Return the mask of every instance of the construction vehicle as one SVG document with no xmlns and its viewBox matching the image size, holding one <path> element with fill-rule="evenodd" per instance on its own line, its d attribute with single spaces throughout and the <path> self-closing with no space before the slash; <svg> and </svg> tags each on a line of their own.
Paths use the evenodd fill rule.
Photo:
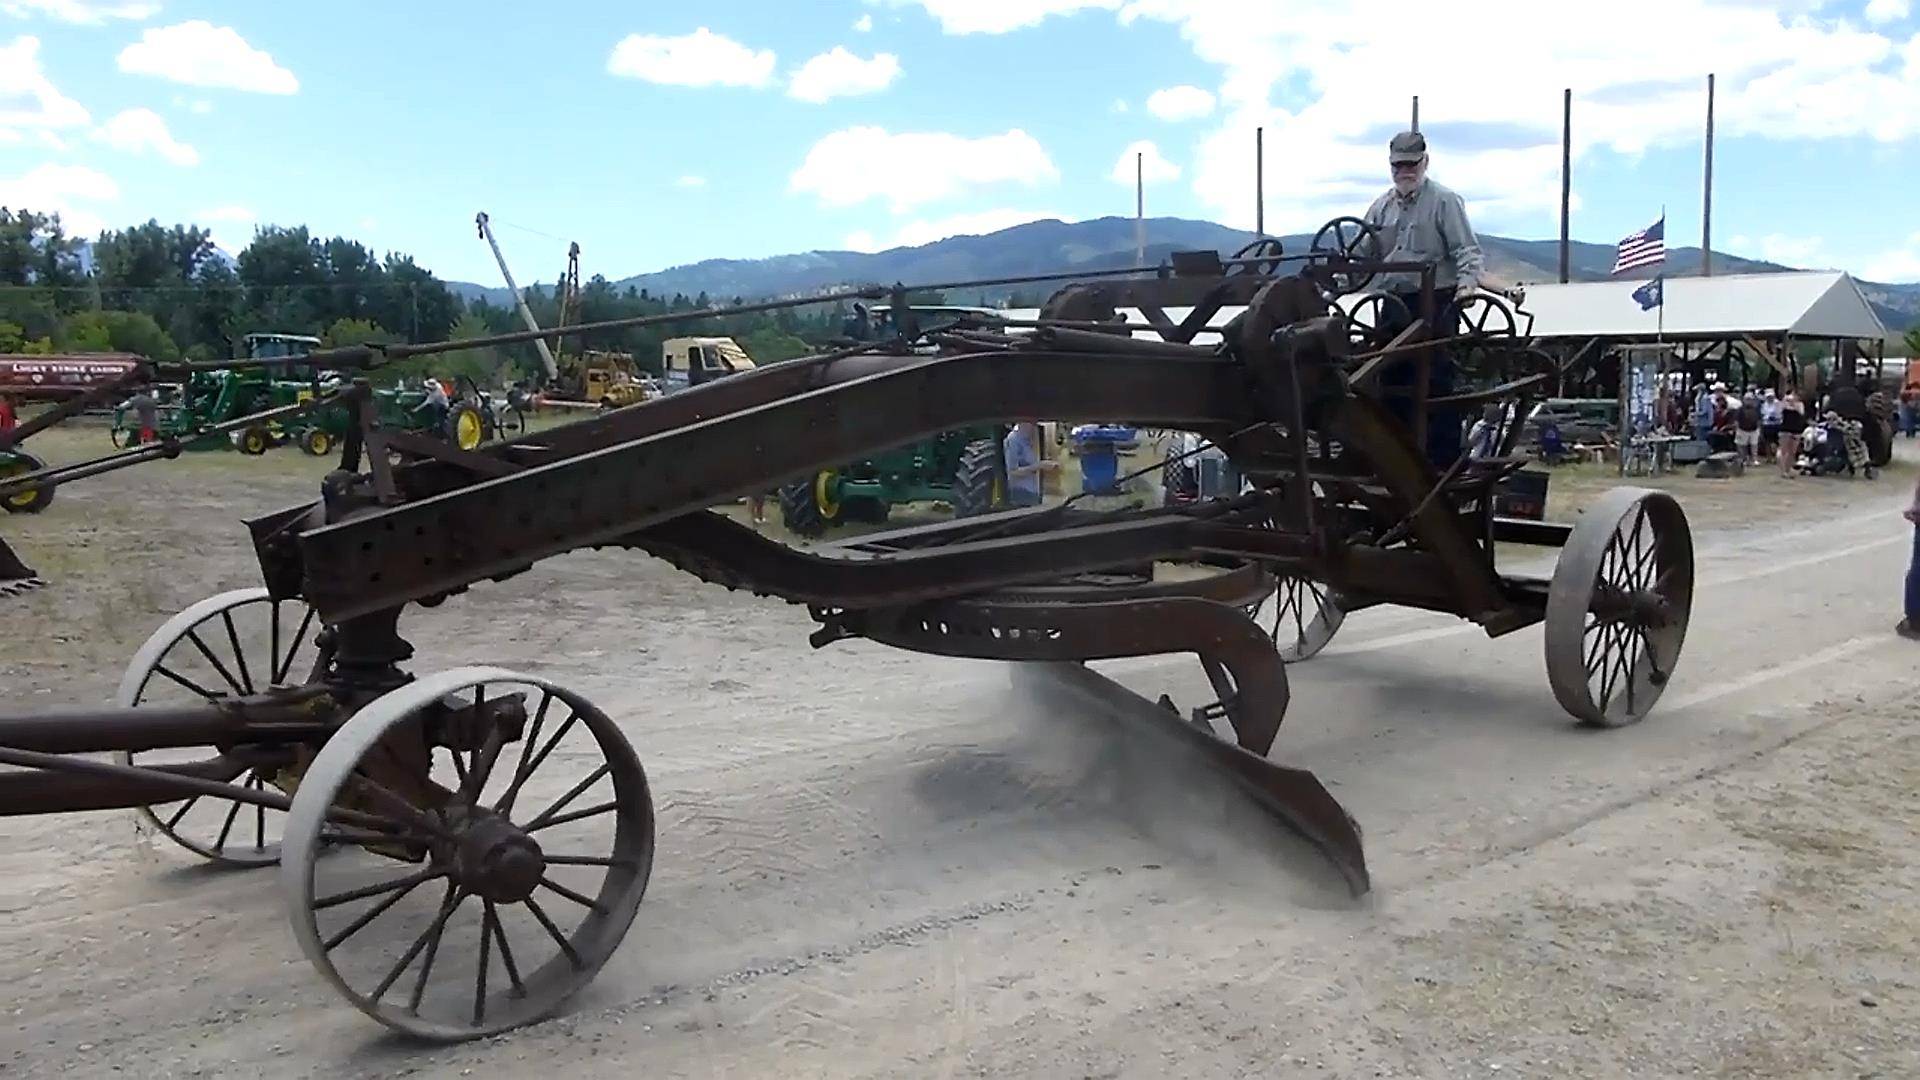
<svg viewBox="0 0 1920 1080">
<path fill-rule="evenodd" d="M 570 354 L 562 344 L 557 357 L 544 338 L 533 341 L 545 371 L 542 399 L 546 404 L 566 408 L 612 409 L 636 403 L 649 397 L 647 385 L 631 353 L 584 349 Z M 479 212 L 475 219 L 480 237 L 488 243 L 505 280 L 514 297 L 515 306 L 528 329 L 537 332 L 541 330 L 504 260 L 504 255 L 492 234 L 487 213 Z M 572 324 L 579 307 L 579 246 L 576 241 L 569 246 L 568 263 L 560 288 L 558 330 Z"/>
</svg>

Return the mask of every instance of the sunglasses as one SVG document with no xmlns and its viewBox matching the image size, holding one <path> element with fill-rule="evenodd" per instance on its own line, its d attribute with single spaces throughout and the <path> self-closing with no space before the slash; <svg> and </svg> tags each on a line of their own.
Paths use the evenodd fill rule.
<svg viewBox="0 0 1920 1080">
<path fill-rule="evenodd" d="M 1390 162 L 1391 168 L 1395 171 L 1413 171 L 1419 166 L 1420 162 L 1416 161 L 1404 161 L 1400 162 Z"/>
</svg>

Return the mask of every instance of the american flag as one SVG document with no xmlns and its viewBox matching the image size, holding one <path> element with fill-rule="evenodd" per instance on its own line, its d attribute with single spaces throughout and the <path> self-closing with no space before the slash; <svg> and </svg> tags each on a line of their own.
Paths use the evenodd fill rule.
<svg viewBox="0 0 1920 1080">
<path fill-rule="evenodd" d="M 1664 217 L 1651 226 L 1627 237 L 1620 242 L 1612 273 L 1616 274 L 1641 267 L 1664 262 Z"/>
</svg>

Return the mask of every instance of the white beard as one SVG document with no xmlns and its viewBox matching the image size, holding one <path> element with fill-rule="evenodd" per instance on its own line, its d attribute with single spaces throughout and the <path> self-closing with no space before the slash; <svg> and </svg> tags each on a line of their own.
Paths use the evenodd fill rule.
<svg viewBox="0 0 1920 1080">
<path fill-rule="evenodd" d="M 1426 171 L 1424 166 L 1416 169 L 1410 177 L 1395 176 L 1394 181 L 1395 188 L 1401 196 L 1411 195 L 1419 186 L 1424 179 Z"/>
</svg>

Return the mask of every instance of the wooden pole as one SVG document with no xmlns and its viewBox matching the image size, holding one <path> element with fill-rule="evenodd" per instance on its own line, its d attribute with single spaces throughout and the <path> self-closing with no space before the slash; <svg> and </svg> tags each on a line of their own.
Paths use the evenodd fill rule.
<svg viewBox="0 0 1920 1080">
<path fill-rule="evenodd" d="M 1256 236 L 1265 237 L 1264 220 L 1264 170 L 1263 127 L 1256 127 L 1256 167 L 1255 171 L 1256 193 Z"/>
<path fill-rule="evenodd" d="M 1563 136 L 1561 209 L 1559 259 L 1559 281 L 1564 284 L 1570 282 L 1570 201 L 1571 179 L 1571 88 L 1566 88 L 1563 95 Z"/>
<path fill-rule="evenodd" d="M 1706 124 L 1703 193 L 1702 276 L 1712 277 L 1711 218 L 1713 171 L 1714 117 L 1714 96 L 1715 78 L 1711 72 L 1707 80 L 1707 115 Z"/>
</svg>

